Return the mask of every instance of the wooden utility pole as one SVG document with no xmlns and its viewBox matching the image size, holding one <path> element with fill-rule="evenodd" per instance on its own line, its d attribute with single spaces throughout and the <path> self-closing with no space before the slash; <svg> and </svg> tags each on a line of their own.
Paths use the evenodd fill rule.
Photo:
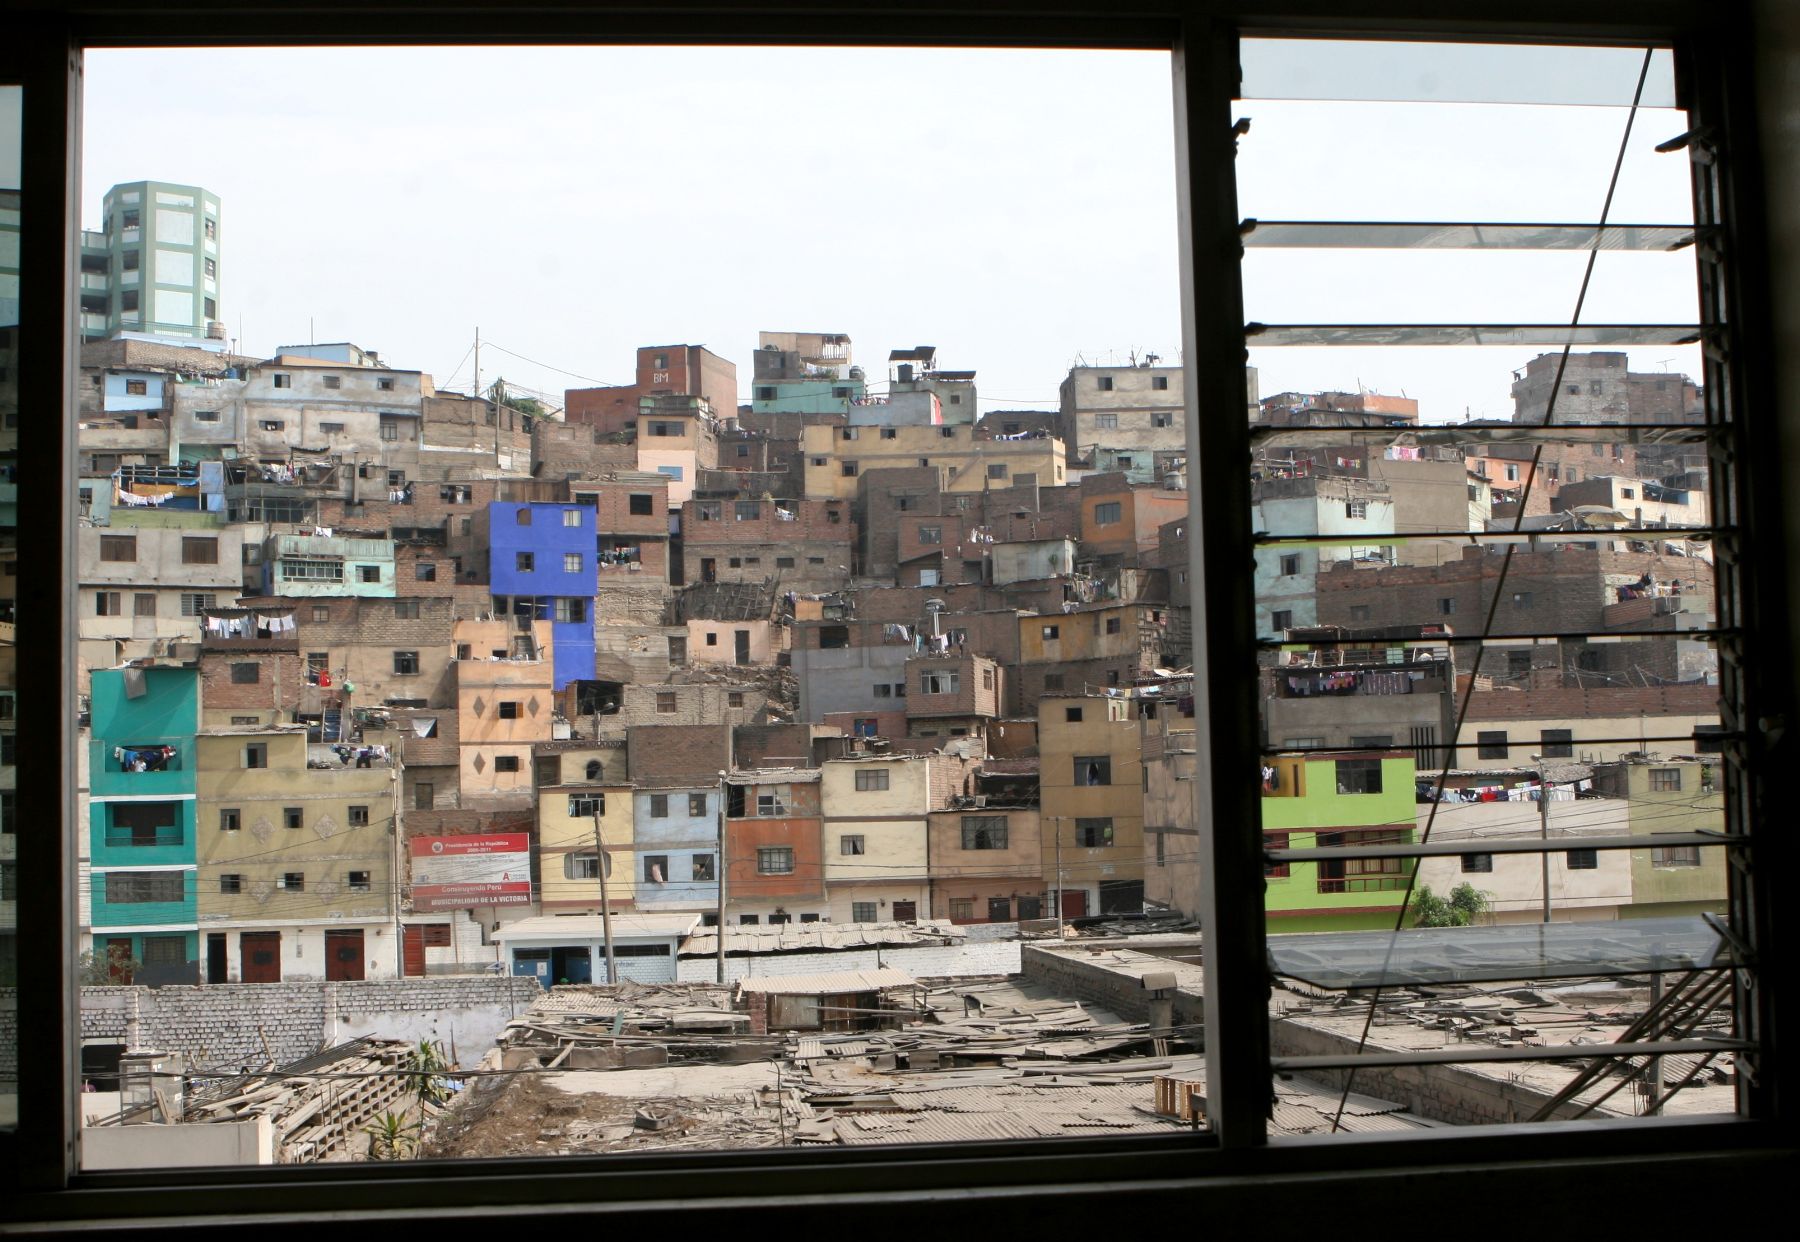
<svg viewBox="0 0 1800 1242">
<path fill-rule="evenodd" d="M 717 836 L 718 858 L 716 865 L 717 890 L 716 919 L 716 981 L 722 985 L 726 983 L 726 949 L 725 940 L 728 867 L 726 861 L 726 812 L 727 771 L 721 770 L 718 774 Z"/>
<path fill-rule="evenodd" d="M 1051 817 L 1056 831 L 1055 852 L 1056 882 L 1055 904 L 1057 913 L 1059 943 L 1064 937 L 1065 932 L 1063 902 L 1063 871 L 1061 861 L 1061 838 L 1060 825 L 1063 817 Z"/>
<path fill-rule="evenodd" d="M 1540 757 L 1538 764 L 1539 786 L 1540 836 L 1545 848 L 1540 855 L 1543 890 L 1542 921 L 1547 924 L 1551 922 L 1552 904 L 1550 885 L 1550 856 L 1548 851 L 1550 786 L 1547 777 L 1547 766 Z"/>
<path fill-rule="evenodd" d="M 601 832 L 601 813 L 597 808 L 593 816 L 593 826 L 597 855 L 597 866 L 602 914 L 607 981 L 609 985 L 618 983 L 609 901 L 607 894 L 607 858 Z"/>
</svg>

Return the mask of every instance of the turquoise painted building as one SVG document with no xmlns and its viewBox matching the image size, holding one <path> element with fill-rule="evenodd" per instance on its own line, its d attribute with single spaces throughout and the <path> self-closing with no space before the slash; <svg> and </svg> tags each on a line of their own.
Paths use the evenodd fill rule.
<svg viewBox="0 0 1800 1242">
<path fill-rule="evenodd" d="M 758 379 L 753 387 L 751 407 L 754 413 L 848 413 L 853 405 L 868 398 L 866 384 L 861 378 L 818 377 L 794 380 Z"/>
<path fill-rule="evenodd" d="M 170 666 L 97 670 L 92 675 L 89 829 L 92 940 L 95 956 L 126 955 L 149 966 L 170 967 L 197 961 L 195 736 L 199 719 L 199 672 L 194 666 Z"/>
<path fill-rule="evenodd" d="M 1409 843 L 1415 840 L 1415 761 L 1409 754 L 1339 751 L 1325 758 L 1285 755 L 1266 758 L 1261 824 L 1266 849 L 1299 849 L 1377 843 Z M 1346 859 L 1266 865 L 1265 907 L 1269 933 L 1381 929 L 1394 927 L 1414 863 L 1403 859 Z"/>
</svg>

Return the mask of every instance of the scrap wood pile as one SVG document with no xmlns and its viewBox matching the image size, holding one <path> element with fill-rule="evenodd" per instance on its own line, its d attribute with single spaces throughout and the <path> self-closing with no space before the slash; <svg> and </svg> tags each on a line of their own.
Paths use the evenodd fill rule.
<svg viewBox="0 0 1800 1242">
<path fill-rule="evenodd" d="M 415 1076 L 404 1072 L 416 1049 L 404 1041 L 367 1037 L 331 1047 L 295 1062 L 222 1080 L 189 1097 L 184 1118 L 188 1123 L 237 1122 L 264 1115 L 273 1122 L 276 1163 L 307 1163 L 348 1156 L 362 1149 L 364 1127 L 385 1112 L 405 1109 L 414 1094 Z"/>
<path fill-rule="evenodd" d="M 614 986 L 561 985 L 538 1000 L 527 1013 L 510 1021 L 498 1040 L 502 1066 L 511 1069 L 535 1067 L 581 1069 L 635 1068 L 652 1065 L 767 1060 L 779 1054 L 785 1042 L 782 1037 L 749 1035 L 749 1015 L 731 1009 L 729 988 L 706 984 L 676 985 L 644 984 L 626 981 Z"/>
</svg>

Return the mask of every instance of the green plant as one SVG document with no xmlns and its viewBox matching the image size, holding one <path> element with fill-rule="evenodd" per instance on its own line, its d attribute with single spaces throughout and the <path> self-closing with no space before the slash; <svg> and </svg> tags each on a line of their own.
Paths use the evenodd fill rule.
<svg viewBox="0 0 1800 1242">
<path fill-rule="evenodd" d="M 1465 881 L 1452 889 L 1447 899 L 1433 893 L 1429 886 L 1420 886 L 1412 901 L 1412 925 L 1416 927 L 1439 927 L 1466 926 L 1474 923 L 1490 909 L 1487 896 Z"/>
<path fill-rule="evenodd" d="M 410 1080 L 413 1093 L 421 1103 L 443 1104 L 451 1093 L 445 1083 L 445 1075 L 452 1068 L 446 1056 L 441 1041 L 421 1040 L 410 1050 L 404 1063 L 404 1070 Z"/>
<path fill-rule="evenodd" d="M 131 983 L 142 963 L 126 949 L 111 947 L 104 951 L 88 950 L 81 953 L 76 960 L 77 983 L 84 986 L 99 986 Z"/>
<path fill-rule="evenodd" d="M 409 1120 L 404 1114 L 390 1111 L 380 1115 L 363 1130 L 369 1137 L 368 1155 L 370 1159 L 386 1161 L 408 1159 L 417 1153 L 420 1140 L 418 1122 Z"/>
</svg>

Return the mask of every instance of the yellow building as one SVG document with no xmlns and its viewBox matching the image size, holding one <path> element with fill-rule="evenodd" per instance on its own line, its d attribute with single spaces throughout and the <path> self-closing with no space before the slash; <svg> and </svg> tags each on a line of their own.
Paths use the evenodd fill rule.
<svg viewBox="0 0 1800 1242">
<path fill-rule="evenodd" d="M 927 812 L 935 808 L 934 787 L 949 779 L 959 783 L 964 761 L 949 756 L 906 755 L 902 756 L 832 760 L 822 765 L 823 862 L 831 922 L 905 921 L 930 915 Z"/>
<path fill-rule="evenodd" d="M 1064 442 L 1053 437 L 1013 440 L 977 439 L 973 425 L 838 426 L 819 424 L 802 428 L 806 496 L 821 499 L 855 499 L 859 475 L 873 469 L 940 467 L 945 492 L 964 493 L 1021 485 L 1060 486 L 1065 482 Z"/>
<path fill-rule="evenodd" d="M 599 848 L 595 841 L 596 815 L 606 860 L 607 906 L 614 911 L 632 909 L 635 891 L 635 848 L 633 826 L 633 792 L 630 784 L 583 782 L 541 787 L 537 792 L 537 816 L 540 907 L 547 913 L 600 912 Z"/>
<path fill-rule="evenodd" d="M 1143 904 L 1143 800 L 1139 728 L 1130 700 L 1101 697 L 1057 696 L 1040 699 L 1038 723 L 1041 801 L 1046 840 L 1043 849 L 1044 875 L 1053 894 L 1061 890 L 1061 913 L 1067 918 L 1092 913 L 1138 913 Z"/>
<path fill-rule="evenodd" d="M 463 809 L 526 808 L 535 801 L 532 757 L 534 744 L 551 741 L 555 707 L 550 622 L 532 622 L 533 650 L 539 658 L 482 658 L 489 650 L 510 650 L 497 636 L 514 632 L 512 625 L 499 622 L 458 622 L 453 633 L 459 657 L 452 662 L 458 718 L 459 776 Z"/>
<path fill-rule="evenodd" d="M 209 982 L 273 982 L 285 979 L 353 980 L 399 974 L 393 919 L 397 772 L 388 758 L 369 758 L 366 768 L 344 763 L 329 746 L 308 746 L 304 725 L 207 729 L 196 738 L 197 907 L 204 977 Z"/>
</svg>

